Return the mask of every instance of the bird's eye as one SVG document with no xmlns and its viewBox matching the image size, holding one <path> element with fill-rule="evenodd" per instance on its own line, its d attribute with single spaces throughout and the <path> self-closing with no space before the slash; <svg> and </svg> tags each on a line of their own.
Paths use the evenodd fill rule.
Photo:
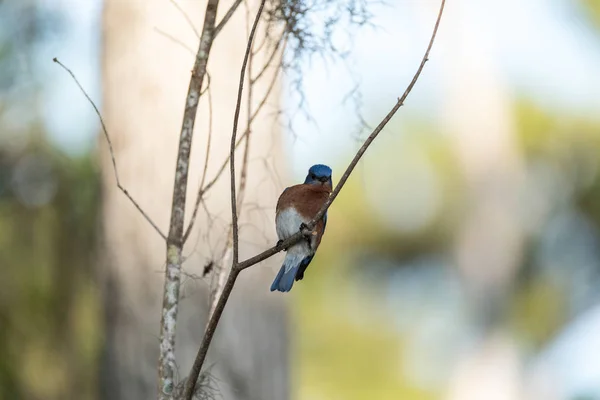
<svg viewBox="0 0 600 400">
<path fill-rule="evenodd" d="M 316 175 L 315 174 L 311 174 L 311 179 L 314 179 L 312 180 L 316 179 Z"/>
</svg>

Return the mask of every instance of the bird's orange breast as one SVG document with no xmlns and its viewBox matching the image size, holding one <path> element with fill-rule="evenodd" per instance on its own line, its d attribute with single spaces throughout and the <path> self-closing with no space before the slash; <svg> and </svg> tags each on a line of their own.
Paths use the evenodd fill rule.
<svg viewBox="0 0 600 400">
<path fill-rule="evenodd" d="M 312 219 L 317 213 L 328 199 L 331 192 L 331 187 L 327 185 L 320 185 L 300 184 L 290 187 L 284 191 L 279 198 L 276 208 L 276 212 L 279 213 L 280 211 L 289 207 L 294 207 L 303 218 Z"/>
</svg>

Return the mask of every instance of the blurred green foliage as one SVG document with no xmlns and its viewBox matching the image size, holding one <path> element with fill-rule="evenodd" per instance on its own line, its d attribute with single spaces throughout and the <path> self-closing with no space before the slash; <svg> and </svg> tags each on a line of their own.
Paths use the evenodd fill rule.
<svg viewBox="0 0 600 400">
<path fill-rule="evenodd" d="M 541 108 L 531 101 L 518 101 L 515 108 L 519 129 L 520 146 L 528 167 L 535 165 L 543 165 L 554 173 L 554 177 L 562 182 L 562 195 L 566 196 L 567 204 L 558 207 L 571 209 L 580 214 L 596 229 L 600 229 L 600 172 L 597 161 L 600 150 L 600 121 L 596 116 L 570 114 L 560 110 L 549 110 Z M 536 264 L 536 260 L 525 257 L 521 278 L 518 282 L 512 302 L 512 321 L 515 327 L 523 336 L 522 340 L 538 349 L 554 337 L 574 314 L 568 309 L 574 295 L 571 282 L 568 277 L 578 275 L 575 265 L 558 265 L 560 280 L 553 276 L 557 272 L 545 270 Z M 536 246 L 536 236 L 530 238 L 529 246 Z M 560 210 L 551 210 L 554 214 Z M 582 287 L 577 290 L 586 290 Z"/>
<path fill-rule="evenodd" d="M 384 220 L 373 217 L 378 214 L 365 195 L 364 179 L 359 168 L 351 178 L 330 212 L 328 230 L 318 255 L 305 276 L 295 304 L 297 346 L 294 355 L 301 361 L 294 374 L 297 398 L 324 399 L 438 399 L 444 388 L 432 386 L 426 390 L 405 373 L 407 360 L 404 355 L 410 344 L 404 331 L 395 327 L 394 316 L 377 309 L 384 298 L 377 292 L 383 288 L 368 288 L 369 283 L 353 282 L 357 275 L 351 271 L 356 268 L 372 269 L 372 255 L 390 260 L 399 268 L 419 255 L 448 253 L 465 207 L 463 179 L 451 146 L 442 134 L 432 133 L 432 128 L 421 125 L 407 131 L 406 138 L 388 139 L 384 145 L 373 149 L 366 157 L 376 159 L 380 169 L 369 172 L 371 177 L 390 171 L 399 171 L 401 160 L 411 152 L 425 154 L 433 166 L 440 187 L 443 204 L 429 224 L 414 232 L 391 230 Z M 546 109 L 529 100 L 516 100 L 514 108 L 517 142 L 527 171 L 541 163 L 548 166 L 572 188 L 572 195 L 564 207 L 577 209 L 594 227 L 600 227 L 600 174 L 596 158 L 600 151 L 600 120 L 595 117 L 571 114 L 563 110 Z M 537 351 L 554 338 L 577 311 L 571 308 L 574 294 L 568 271 L 575 265 L 559 265 L 560 274 L 557 279 L 555 271 L 545 269 L 535 255 L 539 246 L 539 237 L 547 226 L 543 223 L 540 230 L 529 234 L 520 273 L 507 301 L 503 324 L 514 333 L 525 347 Z M 362 254 L 368 257 L 357 262 L 357 256 Z M 414 319 L 410 325 L 418 325 L 422 320 Z M 358 291 L 350 289 L 358 285 L 364 289 Z M 396 182 L 403 179 L 395 172 Z M 433 307 L 447 307 L 443 303 Z"/>
<path fill-rule="evenodd" d="M 596 29 L 600 29 L 600 0 L 578 0 L 585 13 L 588 17 L 590 21 Z"/>
<path fill-rule="evenodd" d="M 0 297 L 0 399 L 58 399 L 73 398 L 84 399 L 95 398 L 97 364 L 102 337 L 100 296 L 95 282 L 95 250 L 97 237 L 100 194 L 97 168 L 89 158 L 74 160 L 64 158 L 44 146 L 30 146 L 19 154 L 0 153 L 6 188 L 0 200 L 0 279 L 3 285 Z M 51 177 L 56 183 L 55 195 L 46 204 L 30 206 L 19 197 L 18 183 L 14 178 L 14 171 L 24 159 L 44 159 L 51 168 Z"/>
<path fill-rule="evenodd" d="M 425 400 L 439 398 L 439 388 L 425 388 L 410 381 L 403 357 L 409 344 L 405 336 L 394 327 L 393 317 L 384 310 L 373 309 L 373 304 L 384 298 L 356 298 L 369 295 L 370 289 L 353 281 L 352 269 L 357 267 L 357 256 L 366 255 L 367 262 L 359 268 L 369 268 L 369 257 L 374 255 L 396 261 L 399 265 L 420 255 L 439 252 L 447 248 L 459 217 L 463 182 L 460 175 L 458 161 L 452 151 L 450 142 L 434 131 L 433 127 L 422 122 L 412 121 L 405 130 L 412 133 L 402 137 L 394 137 L 388 133 L 399 130 L 392 128 L 382 134 L 381 142 L 371 148 L 365 158 L 377 161 L 373 170 L 366 167 L 355 170 L 330 212 L 328 230 L 318 254 L 302 282 L 302 289 L 298 291 L 294 310 L 297 323 L 294 327 L 297 343 L 294 356 L 299 362 L 292 372 L 295 382 L 295 392 L 298 399 L 399 399 Z M 410 232 L 394 229 L 386 220 L 385 215 L 379 215 L 365 196 L 365 176 L 389 175 L 395 191 L 410 185 L 411 177 L 402 177 L 399 171 L 410 166 L 404 163 L 416 154 L 428 161 L 437 176 L 443 200 L 433 217 L 419 230 Z M 361 290 L 353 290 L 354 285 L 363 286 Z M 400 194 L 406 198 L 411 196 L 410 192 Z M 372 288 L 376 292 L 383 288 Z"/>
<path fill-rule="evenodd" d="M 97 364 L 102 337 L 102 315 L 95 270 L 100 192 L 98 168 L 91 158 L 68 159 L 46 144 L 40 99 L 45 85 L 43 68 L 38 68 L 40 45 L 60 32 L 61 18 L 57 8 L 36 0 L 22 0 L 11 2 L 0 2 L 0 283 L 0 399 L 96 399 Z"/>
</svg>

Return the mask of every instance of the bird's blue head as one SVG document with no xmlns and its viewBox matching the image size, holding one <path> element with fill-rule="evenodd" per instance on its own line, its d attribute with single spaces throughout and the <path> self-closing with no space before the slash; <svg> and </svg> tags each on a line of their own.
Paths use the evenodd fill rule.
<svg viewBox="0 0 600 400">
<path fill-rule="evenodd" d="M 332 186 L 332 172 L 331 168 L 325 165 L 321 164 L 316 164 L 309 169 L 308 173 L 304 182 L 305 184 L 324 185 Z"/>
</svg>

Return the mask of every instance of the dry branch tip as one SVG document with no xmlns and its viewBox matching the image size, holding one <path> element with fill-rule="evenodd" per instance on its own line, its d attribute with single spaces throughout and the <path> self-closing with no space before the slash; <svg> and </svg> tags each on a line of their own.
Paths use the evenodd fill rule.
<svg viewBox="0 0 600 400">
<path fill-rule="evenodd" d="M 109 135 L 103 118 L 98 108 L 95 103 L 80 83 L 72 71 L 55 57 L 52 60 L 56 63 L 69 74 L 93 108 L 100 121 L 103 133 L 108 146 L 109 152 L 111 159 L 117 188 L 123 193 L 161 237 L 166 241 L 167 237 L 154 222 L 122 185 L 119 178 L 112 142 Z"/>
</svg>

